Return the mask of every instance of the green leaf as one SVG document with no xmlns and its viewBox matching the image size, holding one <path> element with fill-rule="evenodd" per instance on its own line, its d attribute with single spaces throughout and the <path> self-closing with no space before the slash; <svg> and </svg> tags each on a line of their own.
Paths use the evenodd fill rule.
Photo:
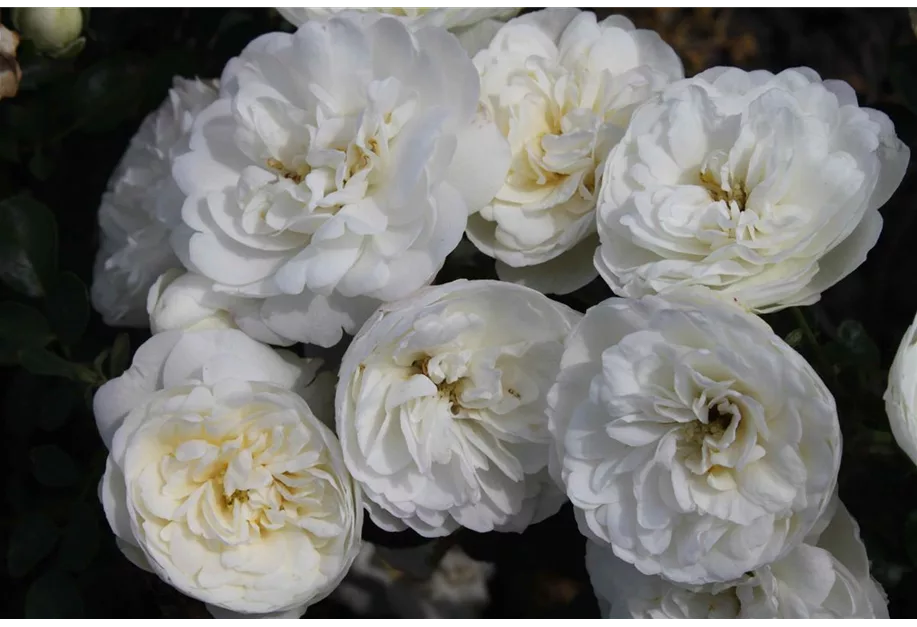
<svg viewBox="0 0 917 627">
<path fill-rule="evenodd" d="M 19 349 L 14 344 L 3 339 L 0 339 L 0 366 L 4 366 L 17 365 L 19 362 Z"/>
<path fill-rule="evenodd" d="M 76 483 L 79 478 L 79 471 L 71 456 L 65 451 L 55 444 L 37 446 L 31 449 L 30 454 L 33 474 L 41 485 L 57 488 L 68 487 Z"/>
<path fill-rule="evenodd" d="M 5 484 L 6 494 L 6 501 L 11 510 L 17 514 L 21 514 L 27 507 L 30 500 L 30 496 L 28 491 L 24 482 L 18 473 L 10 473 L 7 477 Z"/>
<path fill-rule="evenodd" d="M 912 565 L 917 566 L 917 510 L 910 512 L 905 524 L 905 548 Z"/>
<path fill-rule="evenodd" d="M 89 318 L 89 301 L 87 289 L 81 280 L 73 272 L 63 272 L 57 282 L 47 295 L 46 306 L 47 314 L 52 327 L 62 343 L 69 346 L 74 344 L 80 340 L 86 328 Z"/>
<path fill-rule="evenodd" d="M 98 516 L 95 508 L 85 503 L 77 503 L 72 512 L 68 523 L 63 533 L 58 551 L 58 566 L 65 570 L 76 572 L 82 571 L 89 567 L 98 551 L 100 543 L 100 533 Z"/>
<path fill-rule="evenodd" d="M 25 597 L 25 618 L 78 618 L 83 615 L 84 607 L 81 593 L 76 579 L 67 573 L 54 571 L 47 573 L 35 580 L 29 588 Z"/>
<path fill-rule="evenodd" d="M 121 332 L 115 339 L 111 349 L 109 365 L 109 374 L 111 379 L 119 376 L 127 369 L 130 364 L 131 355 L 130 348 L 130 340 L 129 335 L 125 332 Z"/>
<path fill-rule="evenodd" d="M 72 62 L 68 60 L 60 60 L 54 59 L 37 51 L 32 41 L 24 40 L 17 51 L 17 56 L 22 72 L 22 79 L 19 85 L 20 91 L 34 90 L 64 76 L 72 70 Z"/>
<path fill-rule="evenodd" d="M 10 342 L 0 339 L 0 366 L 7 366 L 19 364 L 19 351 L 17 347 Z"/>
<path fill-rule="evenodd" d="M 40 401 L 38 424 L 45 431 L 53 431 L 60 428 L 66 423 L 72 412 L 77 401 L 81 396 L 82 391 L 77 384 L 69 382 L 62 382 L 62 384 L 51 389 Z"/>
<path fill-rule="evenodd" d="M 30 297 L 41 297 L 54 279 L 57 263 L 57 229 L 53 214 L 45 205 L 26 195 L 21 194 L 0 202 L 0 279 L 12 288 Z"/>
<path fill-rule="evenodd" d="M 21 442 L 26 440 L 36 425 L 33 415 L 35 410 L 35 399 L 44 397 L 47 393 L 47 380 L 36 377 L 18 368 L 6 389 L 3 400 L 2 411 L 4 418 L 7 440 L 14 440 L 14 446 L 22 448 Z"/>
<path fill-rule="evenodd" d="M 0 159 L 14 164 L 19 163 L 19 143 L 17 138 L 11 135 L 3 133 L 5 134 L 0 135 Z"/>
<path fill-rule="evenodd" d="M 144 87 L 144 74 L 139 67 L 121 56 L 106 58 L 85 69 L 75 82 L 71 94 L 72 100 L 71 109 L 76 117 L 76 127 L 85 132 L 102 132 L 112 130 L 125 120 L 133 116 L 143 95 Z"/>
<path fill-rule="evenodd" d="M 48 144 L 44 145 L 38 145 L 33 152 L 28 164 L 30 174 L 39 181 L 45 181 L 53 174 L 56 167 L 60 151 L 60 147 L 55 144 Z"/>
<path fill-rule="evenodd" d="M 17 139 L 23 144 L 32 145 L 40 141 L 47 130 L 46 124 L 42 124 L 48 116 L 46 103 L 32 99 L 28 105 L 14 102 L 6 102 L 0 110 L 0 117 L 4 130 L 4 134 Z M 25 83 L 25 73 L 23 77 Z"/>
<path fill-rule="evenodd" d="M 12 577 L 22 577 L 30 571 L 53 550 L 58 538 L 58 531 L 54 524 L 48 516 L 39 512 L 32 512 L 16 520 L 11 534 L 7 558 L 7 564 L 9 572 Z"/>
<path fill-rule="evenodd" d="M 82 381 L 88 383 L 97 383 L 97 375 L 90 369 L 80 364 L 71 362 L 44 348 L 29 348 L 20 352 L 20 363 L 24 369 L 33 374 L 47 376 L 55 376 L 67 378 L 76 381 Z"/>
<path fill-rule="evenodd" d="M 41 348 L 51 341 L 53 335 L 47 321 L 42 313 L 36 309 L 27 305 L 12 301 L 0 302 L 0 340 L 15 348 Z"/>
</svg>

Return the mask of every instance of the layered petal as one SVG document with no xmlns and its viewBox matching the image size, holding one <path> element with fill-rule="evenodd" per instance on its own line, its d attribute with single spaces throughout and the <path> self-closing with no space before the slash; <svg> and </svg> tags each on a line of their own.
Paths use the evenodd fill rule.
<svg viewBox="0 0 917 627">
<path fill-rule="evenodd" d="M 99 209 L 98 220 L 101 233 L 100 247 L 95 261 L 91 291 L 92 304 L 108 325 L 142 327 L 148 324 L 145 307 L 147 292 L 161 273 L 181 266 L 169 243 L 169 235 L 179 221 L 184 197 L 172 177 L 171 170 L 174 160 L 187 151 L 192 123 L 196 115 L 216 99 L 217 91 L 214 81 L 188 80 L 175 76 L 172 89 L 158 109 L 145 118 L 109 181 Z"/>
<path fill-rule="evenodd" d="M 712 618 L 800 619 L 821 618 L 840 619 L 863 618 L 888 618 L 887 601 L 881 587 L 870 575 L 865 550 L 856 524 L 841 503 L 826 511 L 822 521 L 827 527 L 819 534 L 811 535 L 783 558 L 745 574 L 735 581 L 694 586 L 671 583 L 658 576 L 645 575 L 615 556 L 612 550 L 593 542 L 587 543 L 586 562 L 594 592 L 604 607 L 603 615 L 609 618 L 703 619 Z"/>
<path fill-rule="evenodd" d="M 182 210 L 182 227 L 171 236 L 177 254 L 187 268 L 214 281 L 214 290 L 264 302 L 246 309 L 246 325 L 262 322 L 279 336 L 329 344 L 360 321 L 355 313 L 371 300 L 397 300 L 430 283 L 462 235 L 469 214 L 491 199 L 508 164 L 508 156 L 494 147 L 492 122 L 475 118 L 479 87 L 475 68 L 455 37 L 434 22 L 412 24 L 376 13 L 350 13 L 323 19 L 308 19 L 294 34 L 271 33 L 258 38 L 224 68 L 220 99 L 200 115 L 192 130 L 191 151 L 176 162 L 173 174 L 187 197 Z M 330 319 L 327 324 L 312 323 L 318 316 Z M 310 312 L 304 318 L 293 313 L 297 308 Z"/>
<path fill-rule="evenodd" d="M 729 581 L 786 555 L 814 526 L 834 490 L 840 459 L 840 433 L 834 399 L 809 365 L 758 318 L 706 290 L 697 288 L 634 300 L 612 298 L 590 309 L 566 342 L 558 377 L 548 395 L 549 425 L 555 444 L 551 472 L 573 503 L 581 532 L 642 572 L 687 585 Z"/>
<path fill-rule="evenodd" d="M 598 201 L 597 224 L 602 244 L 595 257 L 596 268 L 617 295 L 633 297 L 660 292 L 677 285 L 702 285 L 720 292 L 754 312 L 763 313 L 816 302 L 822 293 L 858 267 L 879 238 L 882 222 L 878 211 L 898 186 L 909 159 L 909 149 L 896 137 L 893 125 L 883 113 L 859 107 L 850 86 L 838 81 L 822 81 L 818 74 L 804 67 L 775 74 L 762 71 L 748 73 L 734 68 L 715 68 L 671 85 L 636 110 L 628 130 L 608 157 Z"/>
<path fill-rule="evenodd" d="M 338 440 L 304 399 L 323 404 L 328 380 L 315 376 L 316 364 L 276 352 L 236 330 L 202 330 L 160 332 L 139 348 L 133 364 L 122 376 L 105 384 L 95 396 L 94 411 L 110 453 L 99 497 L 121 549 L 132 562 L 151 571 L 182 592 L 205 602 L 216 616 L 294 617 L 335 589 L 359 551 L 362 511 L 360 491 L 345 468 Z"/>
<path fill-rule="evenodd" d="M 581 263 L 596 250 L 595 227 L 596 191 L 600 188 L 606 156 L 624 133 L 634 108 L 673 80 L 683 77 L 682 65 L 675 54 L 653 31 L 638 30 L 623 16 L 611 16 L 598 23 L 593 13 L 569 9 L 546 9 L 512 19 L 497 32 L 489 46 L 476 54 L 474 60 L 481 77 L 481 108 L 496 125 L 511 156 L 510 168 L 493 198 L 468 222 L 467 235 L 481 251 L 497 260 L 500 277 L 554 293 L 565 293 L 564 281 L 555 278 L 556 273 L 585 275 L 579 286 L 596 276 L 592 263 Z M 570 252 L 591 245 L 588 255 Z"/>
<path fill-rule="evenodd" d="M 382 529 L 396 530 L 408 527 L 427 537 L 442 536 L 461 526 L 480 532 L 496 530 L 519 531 L 557 511 L 564 500 L 547 475 L 549 439 L 544 397 L 559 362 L 563 339 L 580 315 L 530 289 L 496 281 L 460 281 L 421 290 L 411 298 L 382 306 L 361 329 L 343 357 L 335 401 L 337 427 L 348 467 L 363 489 L 372 518 Z"/>
</svg>

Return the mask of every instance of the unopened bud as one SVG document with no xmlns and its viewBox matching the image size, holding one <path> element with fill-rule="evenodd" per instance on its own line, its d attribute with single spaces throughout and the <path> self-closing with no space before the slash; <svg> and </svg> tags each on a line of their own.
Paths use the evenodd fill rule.
<svg viewBox="0 0 917 627">
<path fill-rule="evenodd" d="M 14 8 L 12 13 L 13 25 L 23 38 L 32 41 L 38 50 L 56 56 L 73 49 L 77 45 L 81 50 L 84 39 L 80 37 L 83 27 L 83 16 L 82 11 L 79 7 L 59 8 L 29 7 L 25 8 Z"/>
</svg>

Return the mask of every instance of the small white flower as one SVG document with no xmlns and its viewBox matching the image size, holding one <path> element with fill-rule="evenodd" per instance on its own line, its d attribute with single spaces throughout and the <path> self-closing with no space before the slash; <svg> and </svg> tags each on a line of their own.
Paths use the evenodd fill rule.
<svg viewBox="0 0 917 627">
<path fill-rule="evenodd" d="M 378 526 L 391 531 L 409 527 L 427 537 L 446 535 L 461 525 L 482 533 L 493 529 L 518 531 L 556 512 L 564 500 L 547 475 L 549 441 L 545 402 L 562 350 L 562 341 L 580 315 L 533 290 L 497 281 L 459 281 L 423 290 L 410 299 L 383 306 L 357 334 L 344 356 L 335 401 L 337 428 L 348 468 L 363 488 L 370 514 Z"/>
<path fill-rule="evenodd" d="M 227 64 L 222 77 L 220 98 L 196 118 L 189 153 L 178 159 L 172 172 L 188 197 L 182 210 L 183 223 L 172 236 L 175 249 L 186 267 L 215 281 L 215 290 L 256 298 L 282 296 L 399 299 L 429 283 L 462 237 L 468 214 L 490 200 L 502 180 L 507 159 L 495 126 L 475 119 L 478 94 L 478 74 L 453 35 L 438 27 L 424 27 L 413 32 L 397 19 L 368 13 L 307 22 L 295 34 L 271 33 L 260 37 Z"/>
<path fill-rule="evenodd" d="M 567 293 L 584 285 L 597 276 L 592 259 L 598 244 L 595 223 L 596 193 L 601 184 L 605 158 L 624 133 L 634 108 L 672 81 L 683 78 L 682 64 L 673 50 L 653 31 L 636 29 L 626 17 L 615 15 L 598 22 L 594 14 L 576 9 L 546 9 L 515 18 L 500 29 L 488 47 L 473 58 L 481 77 L 481 108 L 494 120 L 508 143 L 513 158 L 505 182 L 493 201 L 469 220 L 468 235 L 481 251 L 497 259 L 497 271 L 501 279 L 519 282 L 544 292 Z"/>
<path fill-rule="evenodd" d="M 344 332 L 354 333 L 377 307 L 378 302 L 366 298 L 346 299 L 335 294 L 328 298 L 311 293 L 294 296 L 281 295 L 262 299 L 244 297 L 217 291 L 213 281 L 203 276 L 174 269 L 163 274 L 150 289 L 147 305 L 152 333 L 170 330 L 197 330 L 205 328 L 239 328 L 252 338 L 265 343 L 286 346 L 299 342 L 315 344 L 324 347 L 332 347 L 339 343 Z"/>
<path fill-rule="evenodd" d="M 326 596 L 341 581 L 359 549 L 362 514 L 359 490 L 344 466 L 339 442 L 309 406 L 327 395 L 328 378 L 313 379 L 317 364 L 276 352 L 236 330 L 200 330 L 187 333 L 173 331 L 155 335 L 138 349 L 131 367 L 121 376 L 103 385 L 94 398 L 94 412 L 101 436 L 111 452 L 99 492 L 110 525 L 124 554 L 140 567 L 151 570 L 180 591 L 209 604 L 217 616 L 235 613 L 299 617 L 307 606 Z"/>
<path fill-rule="evenodd" d="M 550 426 L 558 450 L 550 468 L 572 502 L 583 534 L 614 549 L 614 553 L 646 574 L 661 574 L 672 581 L 695 584 L 731 580 L 785 555 L 809 532 L 834 490 L 840 459 L 840 434 L 834 399 L 811 367 L 760 319 L 697 288 L 638 300 L 612 298 L 590 309 L 567 341 L 557 382 L 548 395 Z"/>
<path fill-rule="evenodd" d="M 888 375 L 888 385 L 884 397 L 886 409 L 893 435 L 899 447 L 906 453 L 913 463 L 917 464 L 917 363 L 917 317 L 902 337 L 902 339 Z"/>
<path fill-rule="evenodd" d="M 101 233 L 101 246 L 96 259 L 91 293 L 93 305 L 108 325 L 146 327 L 148 322 L 145 305 L 148 291 L 158 277 L 167 270 L 181 266 L 168 241 L 170 232 L 179 221 L 183 197 L 171 175 L 172 160 L 188 149 L 188 139 L 194 116 L 216 99 L 217 92 L 213 81 L 188 80 L 176 77 L 168 96 L 157 111 L 150 114 L 143 122 L 109 181 L 107 190 L 103 195 L 98 217 Z"/>
<path fill-rule="evenodd" d="M 746 72 L 733 68 L 715 68 L 670 86 L 636 111 L 624 137 L 608 157 L 598 205 L 598 229 L 602 244 L 594 259 L 599 272 L 618 295 L 636 297 L 678 285 L 700 284 L 722 292 L 748 309 L 761 313 L 816 302 L 821 293 L 858 267 L 877 240 L 883 223 L 878 210 L 900 184 L 909 159 L 909 149 L 895 136 L 893 124 L 884 113 L 858 106 L 854 90 L 842 81 L 824 81 L 809 68 L 790 69 L 775 75 L 764 71 Z"/>
<path fill-rule="evenodd" d="M 681 586 L 666 581 L 660 577 L 643 575 L 632 566 L 614 556 L 611 550 L 593 542 L 587 543 L 586 562 L 592 584 L 606 618 L 670 619 L 743 618 L 761 619 L 858 618 L 888 618 L 887 600 L 881 586 L 870 575 L 866 550 L 860 538 L 858 526 L 844 506 L 836 498 L 819 523 L 827 523 L 824 530 L 818 529 L 780 560 L 743 575 L 738 581 L 697 586 Z"/>
</svg>

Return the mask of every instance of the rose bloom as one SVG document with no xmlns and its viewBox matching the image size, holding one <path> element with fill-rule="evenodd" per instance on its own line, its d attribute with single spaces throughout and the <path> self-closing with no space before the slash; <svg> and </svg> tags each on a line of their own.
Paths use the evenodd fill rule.
<svg viewBox="0 0 917 627">
<path fill-rule="evenodd" d="M 904 334 L 888 375 L 888 384 L 884 397 L 887 412 L 892 432 L 898 445 L 916 465 L 917 463 L 917 415 L 915 411 L 917 407 L 917 338 L 917 317 Z"/>
<path fill-rule="evenodd" d="M 306 22 L 295 34 L 271 33 L 252 41 L 223 71 L 220 98 L 198 116 L 192 132 L 191 151 L 177 160 L 173 172 L 187 198 L 182 211 L 183 223 L 173 236 L 174 247 L 187 268 L 214 281 L 216 291 L 257 298 L 288 296 L 287 306 L 299 310 L 320 298 L 332 316 L 355 318 L 349 304 L 357 297 L 391 300 L 404 297 L 430 282 L 462 237 L 468 214 L 490 200 L 501 182 L 508 157 L 494 125 L 475 119 L 479 87 L 474 66 L 453 35 L 437 26 L 411 30 L 399 20 L 374 14 L 352 14 L 327 20 Z"/>
<path fill-rule="evenodd" d="M 750 310 L 761 313 L 816 302 L 822 292 L 859 267 L 878 238 L 882 223 L 879 211 L 900 183 L 909 159 L 909 150 L 895 135 L 892 122 L 880 111 L 859 107 L 853 89 L 842 81 L 824 81 L 809 68 L 790 69 L 776 75 L 763 71 L 747 72 L 733 68 L 713 68 L 685 81 L 676 82 L 636 111 L 624 137 L 608 157 L 598 205 L 598 229 L 602 244 L 594 259 L 598 270 L 618 296 L 636 297 L 678 285 L 704 285 L 725 294 Z"/>
<path fill-rule="evenodd" d="M 139 348 L 129 370 L 101 387 L 94 398 L 94 411 L 99 430 L 110 454 L 100 488 L 101 501 L 119 547 L 134 564 L 153 572 L 185 594 L 204 601 L 218 617 L 234 613 L 298 617 L 311 605 L 330 593 L 342 579 L 359 550 L 362 521 L 361 493 L 344 466 L 339 442 L 309 406 L 328 394 L 313 377 L 318 363 L 278 353 L 234 329 L 160 332 Z"/>
<path fill-rule="evenodd" d="M 443 536 L 462 526 L 481 532 L 496 530 L 520 531 L 556 512 L 564 500 L 547 473 L 549 441 L 545 397 L 559 363 L 563 339 L 580 315 L 528 288 L 500 282 L 461 280 L 423 290 L 409 299 L 382 306 L 355 336 L 342 361 L 335 401 L 337 428 L 348 467 L 363 489 L 372 520 L 385 530 L 396 531 L 409 527 L 426 537 Z"/>
<path fill-rule="evenodd" d="M 183 197 L 171 175 L 172 162 L 176 156 L 188 150 L 189 135 L 194 116 L 216 99 L 217 92 L 213 81 L 187 80 L 176 76 L 171 90 L 162 105 L 144 120 L 109 181 L 98 214 L 101 242 L 95 263 L 91 294 L 93 305 L 107 325 L 145 327 L 148 323 L 145 307 L 147 293 L 157 277 L 167 270 L 181 266 L 169 243 L 169 235 L 179 220 Z"/>
<path fill-rule="evenodd" d="M 510 18 L 518 12 L 519 8 L 332 8 L 310 7 L 300 8 L 280 7 L 276 10 L 288 21 L 297 27 L 309 20 L 326 19 L 345 11 L 361 11 L 376 12 L 400 18 L 414 27 L 436 26 L 448 29 L 463 29 L 489 19 L 501 20 Z"/>
<path fill-rule="evenodd" d="M 330 298 L 304 297 L 277 296 L 264 299 L 250 298 L 217 291 L 213 281 L 204 276 L 173 269 L 163 274 L 149 290 L 147 305 L 151 330 L 155 333 L 170 330 L 195 330 L 205 328 L 239 328 L 252 338 L 265 343 L 286 346 L 299 342 L 313 343 L 328 348 L 339 343 L 345 330 L 352 332 L 359 328 L 376 308 L 378 303 L 368 298 L 346 299 L 334 294 Z"/>
<path fill-rule="evenodd" d="M 299 26 L 309 20 L 322 20 L 336 16 L 345 11 L 356 12 L 374 12 L 397 18 L 413 29 L 433 26 L 445 28 L 454 34 L 467 53 L 472 55 L 487 46 L 504 22 L 518 13 L 519 8 L 373 8 L 357 8 L 313 7 L 297 8 L 283 7 L 276 10 L 291 24 Z"/>
<path fill-rule="evenodd" d="M 636 300 L 612 298 L 591 308 L 567 340 L 557 381 L 548 395 L 550 426 L 557 448 L 551 471 L 573 503 L 581 531 L 645 574 L 660 574 L 673 581 L 694 584 L 731 580 L 785 555 L 809 532 L 834 490 L 840 459 L 840 432 L 834 399 L 811 367 L 761 320 L 701 288 Z"/>
<path fill-rule="evenodd" d="M 634 108 L 671 81 L 683 78 L 683 66 L 674 51 L 654 31 L 637 29 L 626 17 L 615 15 L 598 22 L 593 12 L 574 9 L 546 9 L 515 18 L 500 29 L 487 48 L 473 57 L 481 77 L 481 108 L 494 120 L 508 143 L 513 158 L 502 188 L 488 205 L 469 219 L 467 234 L 481 251 L 496 259 L 499 277 L 551 293 L 567 293 L 584 285 L 597 276 L 592 258 L 598 245 L 595 222 L 596 192 L 601 184 L 605 158 L 623 134 Z"/>
<path fill-rule="evenodd" d="M 592 542 L 587 543 L 586 562 L 591 581 L 605 618 L 675 619 L 738 618 L 774 619 L 845 618 L 889 618 L 885 593 L 869 572 L 869 561 L 856 523 L 842 504 L 835 497 L 817 528 L 783 558 L 745 574 L 737 581 L 699 586 L 679 586 L 656 576 L 643 575 L 632 566 L 616 558 L 610 549 Z"/>
</svg>

